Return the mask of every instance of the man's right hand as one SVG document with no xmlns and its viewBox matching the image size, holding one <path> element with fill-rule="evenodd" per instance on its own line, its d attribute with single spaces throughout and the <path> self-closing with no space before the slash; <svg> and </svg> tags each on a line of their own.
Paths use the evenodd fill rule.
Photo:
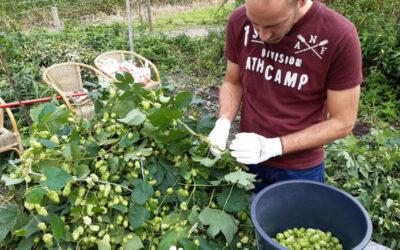
<svg viewBox="0 0 400 250">
<path fill-rule="evenodd" d="M 216 121 L 215 126 L 209 135 L 208 138 L 211 144 L 215 146 L 210 148 L 211 152 L 214 156 L 220 156 L 221 152 L 225 150 L 231 124 L 229 120 L 225 118 L 220 118 Z"/>
</svg>

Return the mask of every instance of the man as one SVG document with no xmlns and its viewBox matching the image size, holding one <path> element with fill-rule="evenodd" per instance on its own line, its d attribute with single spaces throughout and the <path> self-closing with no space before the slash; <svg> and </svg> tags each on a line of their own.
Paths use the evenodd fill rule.
<svg viewBox="0 0 400 250">
<path fill-rule="evenodd" d="M 262 181 L 256 188 L 256 192 L 274 182 L 291 179 L 304 179 L 324 182 L 324 158 L 323 145 L 350 134 L 356 119 L 362 78 L 360 45 L 356 29 L 352 23 L 320 2 L 308 0 L 246 0 L 246 4 L 233 11 L 228 22 L 225 55 L 227 59 L 227 69 L 224 82 L 220 89 L 219 98 L 219 118 L 209 136 L 210 142 L 219 148 L 210 148 L 215 156 L 225 149 L 231 123 L 235 118 L 241 105 L 240 133 L 236 135 L 230 146 L 231 154 L 239 162 L 249 166 L 249 171 L 256 174 Z"/>
</svg>

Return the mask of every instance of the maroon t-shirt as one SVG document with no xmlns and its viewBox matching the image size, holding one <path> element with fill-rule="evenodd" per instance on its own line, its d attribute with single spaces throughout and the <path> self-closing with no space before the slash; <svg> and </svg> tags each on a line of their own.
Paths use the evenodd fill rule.
<svg viewBox="0 0 400 250">
<path fill-rule="evenodd" d="M 312 6 L 306 14 L 294 25 L 289 33 L 277 44 L 266 44 L 261 41 L 247 17 L 245 4 L 238 8 L 230 15 L 228 24 L 225 55 L 228 60 L 239 65 L 243 89 L 240 129 L 243 132 L 253 132 L 269 138 L 287 135 L 303 129 L 327 119 L 326 101 L 327 97 L 327 90 L 342 90 L 352 88 L 362 83 L 362 68 L 360 42 L 354 25 L 344 17 L 318 1 L 314 1 Z M 269 166 L 288 169 L 306 169 L 320 164 L 324 157 L 323 146 L 273 158 L 263 163 Z"/>
</svg>

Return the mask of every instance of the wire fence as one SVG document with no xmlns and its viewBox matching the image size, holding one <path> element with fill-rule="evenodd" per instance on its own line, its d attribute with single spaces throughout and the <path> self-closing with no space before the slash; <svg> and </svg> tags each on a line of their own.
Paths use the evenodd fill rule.
<svg viewBox="0 0 400 250">
<path fill-rule="evenodd" d="M 6 24 L 18 25 L 24 29 L 33 29 L 38 27 L 43 28 L 43 27 L 54 28 L 55 25 L 54 20 L 60 20 L 61 23 L 70 23 L 74 24 L 79 23 L 87 24 L 98 23 L 102 21 L 106 23 L 112 22 L 122 22 L 126 21 L 126 9 L 125 0 L 80 0 L 76 1 L 62 0 L 34 0 L 12 1 L 0 0 L 0 21 Z M 163 0 L 130 0 L 130 4 L 133 16 L 133 21 L 151 27 L 159 19 L 167 17 L 172 17 L 177 14 L 183 13 L 199 7 L 212 6 L 217 6 L 221 0 L 189 0 L 183 1 Z M 171 5 L 171 3 L 185 3 L 180 5 Z M 164 2 L 170 4 L 159 4 Z M 153 3 L 149 6 L 150 1 Z M 55 17 L 55 13 L 59 16 Z M 53 12 L 56 7 L 56 12 Z"/>
<path fill-rule="evenodd" d="M 57 19 L 59 19 L 62 25 L 70 25 L 76 23 L 80 25 L 85 24 L 89 25 L 113 21 L 127 24 L 126 11 L 125 5 L 112 4 L 112 0 L 78 0 L 71 3 L 63 2 L 59 2 L 52 0 L 32 0 L 30 1 L 0 2 L 0 21 L 9 25 L 17 23 L 20 27 L 25 26 L 29 29 L 33 29 L 37 27 L 43 28 L 47 28 L 51 30 L 55 28 L 55 19 L 53 9 L 57 7 Z M 181 6 L 151 6 L 151 14 L 155 19 L 173 15 L 189 11 L 196 5 L 195 7 L 210 6 L 210 0 L 204 0 L 194 4 Z M 205 101 L 209 110 L 215 113 L 218 107 L 215 101 L 218 98 L 215 92 L 211 92 L 207 89 L 190 84 L 182 87 L 200 95 Z M 146 21 L 148 17 L 146 10 L 145 0 L 140 1 L 135 1 L 130 0 L 133 14 L 133 19 L 136 24 L 140 23 L 140 18 L 142 18 L 142 23 Z M 14 5 L 30 5 L 32 8 L 25 9 L 21 8 L 16 11 L 11 11 L 3 6 L 10 7 Z M 219 6 L 221 0 L 215 0 L 211 3 L 215 6 Z M 51 35 L 51 31 L 42 34 L 47 34 Z M 120 0 L 121 3 L 125 3 L 125 0 Z M 140 11 L 142 16 L 140 17 L 139 13 Z"/>
<path fill-rule="evenodd" d="M 30 3 L 48 2 L 49 2 L 53 1 L 51 0 L 30 0 L 26 1 L 22 1 L 6 2 L 2 2 L 1 1 L 0 6 L 4 6 L 8 5 L 12 6 L 25 4 Z"/>
</svg>

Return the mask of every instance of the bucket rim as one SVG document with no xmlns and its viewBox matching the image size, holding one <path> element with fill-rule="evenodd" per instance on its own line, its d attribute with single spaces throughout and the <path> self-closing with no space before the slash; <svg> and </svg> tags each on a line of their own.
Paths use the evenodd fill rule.
<svg viewBox="0 0 400 250">
<path fill-rule="evenodd" d="M 275 241 L 268 235 L 264 231 L 256 219 L 256 205 L 260 199 L 263 194 L 274 188 L 284 185 L 292 184 L 297 183 L 304 183 L 319 186 L 333 190 L 348 198 L 353 201 L 363 214 L 367 224 L 367 228 L 366 233 L 364 237 L 360 243 L 351 249 L 363 249 L 369 242 L 372 235 L 372 223 L 368 213 L 366 210 L 356 198 L 352 196 L 348 193 L 340 189 L 330 185 L 323 183 L 315 181 L 305 180 L 287 180 L 285 181 L 281 181 L 270 185 L 261 190 L 254 198 L 251 205 L 251 220 L 255 228 L 257 233 L 263 238 L 268 238 L 271 242 L 268 242 L 275 247 L 280 250 L 285 250 L 288 249 L 279 244 Z"/>
</svg>

